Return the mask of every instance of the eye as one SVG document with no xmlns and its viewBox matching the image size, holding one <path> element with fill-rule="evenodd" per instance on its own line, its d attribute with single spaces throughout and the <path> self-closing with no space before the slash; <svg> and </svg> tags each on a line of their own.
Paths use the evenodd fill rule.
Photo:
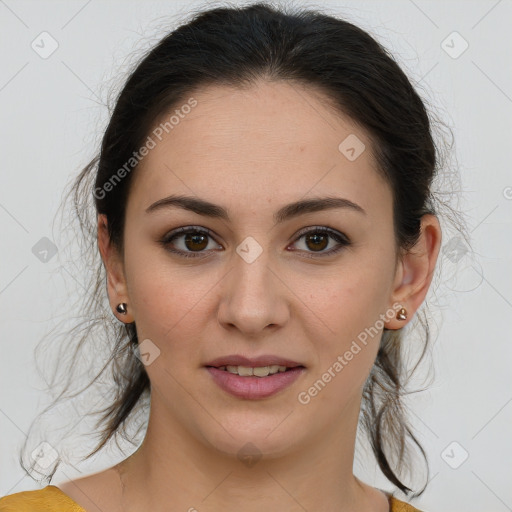
<svg viewBox="0 0 512 512">
<path fill-rule="evenodd" d="M 207 257 L 206 249 L 208 249 L 209 242 L 208 238 L 213 238 L 210 230 L 197 226 L 189 226 L 177 229 L 167 234 L 160 242 L 166 250 L 184 257 Z M 327 227 L 318 226 L 313 228 L 308 228 L 308 231 L 300 233 L 298 238 L 296 238 L 296 242 L 304 238 L 304 244 L 306 248 L 304 252 L 311 252 L 314 254 L 304 255 L 304 257 L 320 257 L 333 255 L 352 243 L 346 235 Z M 327 251 L 323 251 L 329 244 L 329 239 L 336 241 L 337 245 Z M 222 248 L 218 243 L 216 248 Z M 176 249 L 175 245 L 181 246 Z M 175 241 L 180 240 L 181 244 Z M 312 252 L 307 250 L 312 248 Z"/>
<path fill-rule="evenodd" d="M 339 232 L 327 227 L 317 226 L 312 229 L 308 227 L 308 231 L 302 233 L 296 240 L 305 239 L 303 244 L 306 248 L 306 252 L 309 252 L 308 249 L 312 249 L 313 254 L 305 254 L 304 257 L 314 258 L 317 257 L 329 256 L 339 252 L 345 247 L 350 245 L 351 243 L 347 236 Z M 338 243 L 334 247 L 327 251 L 324 251 L 329 244 L 329 239 L 336 241 Z"/>
<path fill-rule="evenodd" d="M 203 252 L 208 246 L 208 238 L 212 237 L 210 230 L 204 228 L 193 226 L 179 228 L 168 234 L 160 241 L 167 250 L 185 257 L 204 257 L 208 255 L 199 253 Z M 177 249 L 171 248 L 175 240 L 181 239 L 181 248 Z"/>
</svg>

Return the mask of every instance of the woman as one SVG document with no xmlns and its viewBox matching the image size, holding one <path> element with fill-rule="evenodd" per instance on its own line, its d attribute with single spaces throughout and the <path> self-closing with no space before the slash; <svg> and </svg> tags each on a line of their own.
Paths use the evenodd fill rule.
<svg viewBox="0 0 512 512">
<path fill-rule="evenodd" d="M 401 353 L 407 341 L 402 331 L 422 305 L 431 284 L 441 243 L 441 231 L 431 186 L 439 164 L 426 107 L 399 66 L 370 35 L 350 23 L 312 10 L 290 12 L 260 3 L 241 8 L 207 9 L 160 41 L 136 67 L 121 92 L 103 138 L 100 155 L 83 170 L 74 187 L 76 205 L 87 178 L 95 182 L 85 193 L 94 198 L 97 242 L 111 310 L 123 328 L 115 345 L 111 365 L 116 387 L 112 403 L 104 410 L 102 439 L 95 453 L 120 432 L 146 396 L 151 399 L 145 440 L 131 456 L 104 471 L 37 490 L 13 494 L 0 499 L 0 511 L 40 510 L 95 512 L 259 510 L 373 512 L 418 510 L 389 492 L 368 485 L 353 475 L 355 440 L 360 417 L 382 473 L 405 495 L 413 491 L 402 480 L 410 439 L 422 450 L 408 426 L 402 402 L 404 375 Z M 76 208 L 86 232 L 86 211 Z"/>
</svg>

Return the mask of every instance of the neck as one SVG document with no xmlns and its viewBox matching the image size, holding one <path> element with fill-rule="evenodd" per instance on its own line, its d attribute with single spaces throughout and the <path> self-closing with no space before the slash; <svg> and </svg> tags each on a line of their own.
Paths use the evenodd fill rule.
<svg viewBox="0 0 512 512">
<path fill-rule="evenodd" d="M 124 511 L 149 510 L 156 512 L 179 510 L 194 512 L 243 510 L 247 512 L 259 512 L 263 510 L 346 512 L 355 510 L 384 512 L 389 510 L 387 498 L 384 494 L 359 481 L 352 473 L 358 409 L 354 406 L 354 413 L 340 420 L 341 426 L 336 431 L 327 425 L 320 438 L 310 440 L 285 454 L 263 453 L 253 458 L 244 458 L 239 454 L 229 454 L 214 447 L 173 421 L 158 404 L 152 401 L 149 423 L 144 441 L 137 451 L 117 466 L 122 490 L 121 504 Z"/>
</svg>

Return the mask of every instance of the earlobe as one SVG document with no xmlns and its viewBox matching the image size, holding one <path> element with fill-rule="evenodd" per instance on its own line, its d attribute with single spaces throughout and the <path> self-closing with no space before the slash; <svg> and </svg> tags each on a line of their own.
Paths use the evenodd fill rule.
<svg viewBox="0 0 512 512">
<path fill-rule="evenodd" d="M 421 234 L 415 246 L 402 255 L 398 264 L 392 297 L 392 304 L 398 304 L 406 310 L 409 320 L 422 304 L 428 292 L 433 276 L 441 244 L 442 235 L 440 225 L 436 215 L 426 214 L 421 218 Z M 404 326 L 406 322 L 398 318 L 398 312 L 397 317 L 389 321 L 385 327 L 389 329 L 398 329 Z"/>
<path fill-rule="evenodd" d="M 119 304 L 126 304 L 128 301 L 127 289 L 125 281 L 123 264 L 116 248 L 111 242 L 108 230 L 107 218 L 105 214 L 98 214 L 98 224 L 97 237 L 98 247 L 105 269 L 107 280 L 107 291 L 112 311 L 115 316 L 124 323 L 129 323 L 133 321 L 129 319 L 127 313 L 122 313 L 118 308 Z"/>
</svg>

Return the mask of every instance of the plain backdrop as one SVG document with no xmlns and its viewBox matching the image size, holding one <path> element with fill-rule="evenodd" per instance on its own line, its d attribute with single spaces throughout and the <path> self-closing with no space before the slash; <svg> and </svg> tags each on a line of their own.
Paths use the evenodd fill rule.
<svg viewBox="0 0 512 512">
<path fill-rule="evenodd" d="M 432 309 L 441 312 L 432 348 L 435 377 L 429 389 L 411 398 L 411 419 L 430 461 L 430 482 L 426 491 L 414 504 L 427 512 L 471 512 L 512 510 L 512 371 L 512 341 L 510 322 L 512 318 L 512 78 L 512 1 L 324 1 L 301 5 L 326 8 L 369 31 L 390 50 L 454 132 L 455 140 L 454 154 L 461 174 L 460 207 L 467 215 L 474 253 L 470 258 L 457 240 L 446 235 L 440 259 L 448 270 Z M 106 97 L 131 54 L 147 47 L 162 34 L 162 19 L 201 6 L 203 2 L 110 1 L 90 0 L 60 2 L 4 0 L 0 2 L 1 67 L 0 72 L 0 137 L 2 148 L 0 199 L 0 308 L 3 331 L 0 364 L 0 495 L 42 487 L 23 472 L 18 463 L 18 450 L 38 409 L 47 401 L 41 379 L 34 366 L 34 349 L 68 300 L 76 278 L 57 254 L 45 261 L 37 250 L 55 239 L 52 223 L 65 185 L 94 154 L 107 118 Z M 371 458 L 361 454 L 356 461 L 357 474 L 368 483 L 391 489 Z M 95 472 L 120 460 L 105 454 L 79 470 L 84 474 Z M 76 476 L 78 463 L 57 473 L 52 484 Z"/>
</svg>

